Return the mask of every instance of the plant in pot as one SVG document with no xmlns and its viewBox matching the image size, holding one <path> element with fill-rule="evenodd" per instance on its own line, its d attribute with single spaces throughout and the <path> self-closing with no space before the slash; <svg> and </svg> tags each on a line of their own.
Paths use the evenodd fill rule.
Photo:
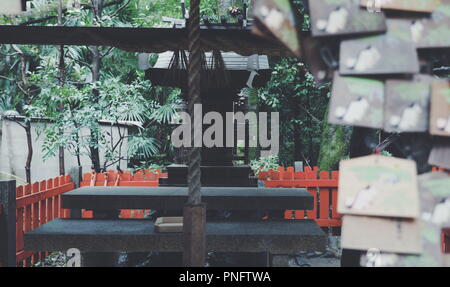
<svg viewBox="0 0 450 287">
<path fill-rule="evenodd" d="M 250 163 L 250 167 L 252 170 L 255 176 L 256 176 L 261 180 L 267 180 L 269 177 L 269 172 L 271 171 L 275 171 L 277 170 L 279 166 L 278 162 L 279 162 L 278 156 L 270 156 L 266 157 L 262 157 L 256 160 L 252 160 Z"/>
</svg>

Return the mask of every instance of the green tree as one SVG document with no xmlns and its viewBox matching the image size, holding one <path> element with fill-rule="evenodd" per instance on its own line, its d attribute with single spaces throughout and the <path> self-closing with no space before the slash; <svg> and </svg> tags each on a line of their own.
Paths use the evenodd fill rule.
<svg viewBox="0 0 450 287">
<path fill-rule="evenodd" d="M 271 79 L 265 88 L 259 91 L 261 110 L 276 111 L 280 112 L 280 162 L 286 165 L 291 165 L 295 161 L 304 161 L 306 164 L 313 165 L 317 164 L 322 122 L 328 101 L 327 93 L 328 87 L 317 87 L 314 83 L 313 77 L 306 69 L 305 65 L 294 58 L 281 58 L 273 64 L 273 70 Z"/>
</svg>

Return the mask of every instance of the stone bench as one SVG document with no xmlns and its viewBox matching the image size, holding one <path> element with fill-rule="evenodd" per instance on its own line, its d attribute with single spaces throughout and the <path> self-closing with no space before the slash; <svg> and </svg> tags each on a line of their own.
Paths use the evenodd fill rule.
<svg viewBox="0 0 450 287">
<path fill-rule="evenodd" d="M 114 254 L 118 252 L 138 253 L 143 252 L 158 252 L 162 254 L 180 254 L 183 250 L 183 233 L 154 233 L 154 221 L 147 219 L 118 219 L 114 210 L 125 209 L 150 209 L 174 212 L 181 212 L 187 200 L 188 187 L 84 187 L 62 194 L 62 207 L 74 210 L 89 209 L 94 211 L 94 219 L 55 219 L 24 235 L 25 251 L 63 251 L 77 247 L 82 253 L 86 266 L 109 266 L 113 263 Z M 314 198 L 307 190 L 299 188 L 291 188 L 206 187 L 202 189 L 202 201 L 205 202 L 208 210 L 225 210 L 244 215 L 228 220 L 219 220 L 207 219 L 206 228 L 206 250 L 221 253 L 236 253 L 246 254 L 253 253 L 272 254 L 292 254 L 302 251 L 325 251 L 327 241 L 325 234 L 313 220 L 278 220 L 274 218 L 270 220 L 249 220 L 249 215 L 262 210 L 278 212 L 288 209 L 297 209 L 310 210 L 314 208 Z"/>
<path fill-rule="evenodd" d="M 182 252 L 183 244 L 183 233 L 155 233 L 154 228 L 154 222 L 150 220 L 133 220 L 125 219 L 107 220 L 85 219 L 56 219 L 24 235 L 25 251 L 64 251 L 74 247 L 83 252 L 118 252 L 122 251 L 131 252 Z M 237 253 L 238 252 L 269 252 L 273 254 L 290 254 L 301 251 L 325 251 L 326 243 L 326 236 L 313 220 L 287 220 L 283 221 L 237 222 L 218 221 L 206 223 L 206 242 L 208 251 Z"/>
<path fill-rule="evenodd" d="M 188 187 L 83 187 L 69 192 L 62 195 L 62 208 L 72 209 L 109 210 L 120 209 L 143 209 L 166 210 L 182 210 L 187 200 Z M 284 210 L 289 209 L 308 210 L 312 210 L 314 206 L 314 198 L 307 190 L 300 188 L 291 188 L 287 189 L 279 188 L 217 187 L 202 187 L 202 201 L 206 203 L 207 210 L 244 210 L 248 211 L 257 210 Z"/>
</svg>

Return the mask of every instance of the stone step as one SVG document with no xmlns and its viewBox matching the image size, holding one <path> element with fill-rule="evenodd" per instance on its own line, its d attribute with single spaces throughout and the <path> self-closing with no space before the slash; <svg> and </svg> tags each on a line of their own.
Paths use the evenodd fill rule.
<svg viewBox="0 0 450 287">
<path fill-rule="evenodd" d="M 155 233 L 154 228 L 154 222 L 150 220 L 130 220 L 124 219 L 110 220 L 76 219 L 56 219 L 25 234 L 24 241 L 26 251 L 65 251 L 71 248 L 77 248 L 81 251 L 88 252 L 182 252 L 182 233 Z M 269 252 L 273 254 L 291 254 L 302 251 L 326 251 L 326 236 L 313 220 L 293 220 L 291 221 L 228 222 L 224 221 L 210 222 L 206 223 L 206 239 L 208 251 L 225 252 Z"/>
<path fill-rule="evenodd" d="M 114 209 L 143 209 L 166 210 L 182 210 L 184 205 L 187 201 L 188 187 L 84 187 L 62 194 L 62 207 L 69 209 L 116 210 Z M 314 198 L 307 190 L 299 188 L 245 188 L 223 187 L 204 187 L 202 190 L 202 201 L 206 203 L 207 209 L 212 210 L 283 210 L 287 209 L 312 210 L 314 206 Z"/>
<path fill-rule="evenodd" d="M 257 187 L 257 178 L 250 178 L 251 168 L 248 166 L 201 166 L 201 180 L 202 186 L 231 187 Z M 188 185 L 187 181 L 188 169 L 187 165 L 174 164 L 167 166 L 168 178 L 160 178 L 160 186 L 186 186 Z M 219 153 L 224 153 L 227 151 L 221 151 L 219 148 Z"/>
</svg>

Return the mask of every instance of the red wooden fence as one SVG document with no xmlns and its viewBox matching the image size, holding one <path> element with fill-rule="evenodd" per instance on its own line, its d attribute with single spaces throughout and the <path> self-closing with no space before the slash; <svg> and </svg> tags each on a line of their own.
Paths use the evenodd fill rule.
<svg viewBox="0 0 450 287">
<path fill-rule="evenodd" d="M 47 253 L 39 253 L 23 252 L 24 243 L 23 239 L 24 233 L 32 230 L 55 218 L 65 218 L 69 217 L 69 211 L 61 208 L 60 199 L 61 194 L 74 189 L 74 185 L 69 175 L 55 178 L 16 187 L 16 194 L 16 261 L 18 266 L 29 266 L 43 259 Z"/>
<path fill-rule="evenodd" d="M 167 177 L 167 173 L 162 173 L 160 169 L 155 170 L 147 169 L 145 170 L 140 170 L 135 173 L 127 172 L 121 173 L 117 171 L 110 170 L 105 173 L 98 173 L 92 172 L 83 174 L 83 180 L 80 184 L 80 186 L 140 186 L 155 187 L 159 186 L 159 178 Z M 144 218 L 146 214 L 149 214 L 150 210 L 121 210 L 120 217 L 123 218 Z M 92 218 L 92 211 L 83 210 L 82 214 L 83 218 Z"/>
<path fill-rule="evenodd" d="M 292 187 L 305 188 L 314 196 L 314 209 L 306 211 L 304 210 L 287 210 L 285 214 L 285 219 L 305 219 L 303 218 L 313 219 L 322 227 L 340 227 L 342 223 L 341 217 L 337 212 L 338 178 L 339 175 L 337 171 L 329 172 L 325 171 L 319 172 L 318 167 L 311 168 L 306 167 L 304 172 L 295 172 L 293 167 L 279 167 L 277 171 L 263 172 L 259 173 L 259 179 L 264 181 L 265 187 L 269 187 L 292 188 Z"/>
<path fill-rule="evenodd" d="M 154 187 L 159 186 L 159 178 L 163 177 L 167 177 L 167 173 L 162 173 L 160 169 L 154 170 L 146 169 L 148 170 L 140 170 L 135 173 L 127 172 L 122 173 L 117 171 L 111 170 L 104 173 L 98 173 L 92 172 L 83 174 L 83 180 L 80 184 L 80 186 L 145 186 Z"/>
</svg>

